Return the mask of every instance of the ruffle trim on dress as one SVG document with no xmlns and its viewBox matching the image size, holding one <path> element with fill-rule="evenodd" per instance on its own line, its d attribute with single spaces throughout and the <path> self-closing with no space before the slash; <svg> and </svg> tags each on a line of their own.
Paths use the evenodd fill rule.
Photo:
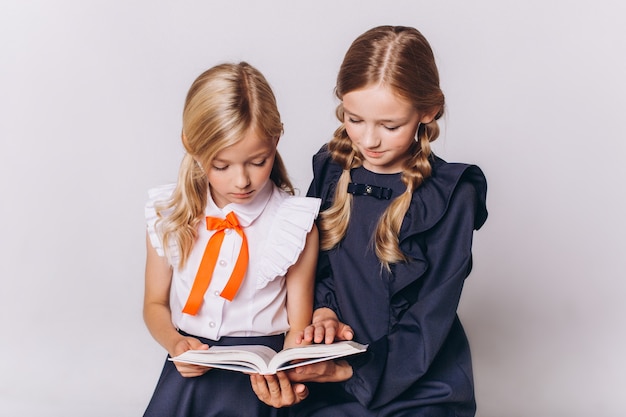
<svg viewBox="0 0 626 417">
<path fill-rule="evenodd" d="M 275 214 L 276 220 L 272 226 L 270 233 L 260 253 L 260 261 L 256 275 L 257 288 L 261 289 L 277 277 L 284 276 L 289 268 L 297 261 L 306 244 L 306 239 L 318 214 L 321 200 L 314 198 L 290 196 L 283 201 Z"/>
<path fill-rule="evenodd" d="M 431 229 L 443 218 L 448 209 L 450 201 L 458 185 L 461 180 L 467 181 L 473 185 L 477 191 L 479 203 L 475 225 L 475 229 L 480 228 L 486 219 L 487 215 L 486 204 L 486 183 L 484 175 L 478 166 L 460 163 L 448 163 L 438 157 L 433 156 L 432 165 L 432 174 L 413 194 L 412 202 L 409 210 L 406 214 L 400 232 L 400 241 L 405 238 Z M 314 172 L 318 182 L 323 181 L 318 186 L 317 194 L 328 201 L 333 199 L 333 192 L 343 170 L 333 162 L 325 144 L 314 157 Z"/>
<path fill-rule="evenodd" d="M 472 185 L 476 191 L 478 203 L 474 227 L 477 231 L 485 221 L 487 216 L 486 203 L 486 183 L 484 175 L 478 166 L 459 163 L 447 163 L 437 157 L 433 164 L 433 174 L 414 192 L 411 208 L 406 215 L 400 233 L 400 239 L 426 231 L 438 224 L 448 211 L 450 203 L 460 182 L 466 182 Z"/>
</svg>

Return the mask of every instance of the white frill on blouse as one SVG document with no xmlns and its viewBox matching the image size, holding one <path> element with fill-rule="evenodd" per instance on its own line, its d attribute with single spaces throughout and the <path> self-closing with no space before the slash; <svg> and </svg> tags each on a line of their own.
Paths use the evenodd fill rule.
<svg viewBox="0 0 626 417">
<path fill-rule="evenodd" d="M 277 277 L 285 275 L 287 271 L 298 259 L 305 245 L 307 236 L 311 229 L 318 214 L 321 200 L 316 198 L 291 196 L 274 186 L 265 200 L 249 203 L 253 205 L 260 203 L 259 216 L 264 209 L 274 210 L 273 219 L 266 238 L 263 242 L 249 242 L 250 245 L 261 245 L 257 263 L 252 270 L 248 269 L 248 275 L 253 275 L 256 282 L 257 289 L 261 289 Z M 164 250 L 160 233 L 158 229 L 156 206 L 160 203 L 169 201 L 176 184 L 169 184 L 150 189 L 148 193 L 148 201 L 145 206 L 145 213 L 148 234 L 152 245 L 160 256 L 168 256 L 169 263 L 176 268 L 179 261 L 179 251 L 177 246 L 174 242 L 170 243 L 167 254 Z M 226 208 L 234 211 L 239 218 L 237 211 L 243 205 L 230 204 Z M 247 213 L 244 217 L 249 217 L 250 206 L 244 208 Z M 209 201 L 209 205 L 213 205 L 213 201 Z"/>
<path fill-rule="evenodd" d="M 287 196 L 279 207 L 275 215 L 276 219 L 266 242 L 262 248 L 258 267 L 257 288 L 263 288 L 277 276 L 284 276 L 289 268 L 297 261 L 305 245 L 307 235 L 311 229 L 319 210 L 321 200 L 314 198 Z"/>
<path fill-rule="evenodd" d="M 145 215 L 147 226 L 147 231 L 152 245 L 159 256 L 166 256 L 161 239 L 161 234 L 158 229 L 157 224 L 157 205 L 165 203 L 170 199 L 176 184 L 166 184 L 148 190 L 148 200 L 145 206 Z M 177 266 L 179 261 L 179 253 L 178 246 L 172 243 L 169 246 L 167 255 L 169 263 L 174 266 Z"/>
</svg>

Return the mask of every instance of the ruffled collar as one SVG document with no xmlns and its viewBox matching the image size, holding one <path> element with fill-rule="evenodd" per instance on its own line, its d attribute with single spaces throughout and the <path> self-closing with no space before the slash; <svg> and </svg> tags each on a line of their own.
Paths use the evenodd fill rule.
<svg viewBox="0 0 626 417">
<path fill-rule="evenodd" d="M 207 194 L 207 205 L 205 211 L 206 216 L 225 218 L 228 213 L 234 212 L 242 227 L 247 227 L 258 218 L 264 210 L 272 194 L 273 186 L 273 182 L 269 179 L 264 186 L 259 191 L 256 197 L 251 202 L 244 204 L 230 203 L 221 208 L 216 205 L 209 190 Z"/>
</svg>

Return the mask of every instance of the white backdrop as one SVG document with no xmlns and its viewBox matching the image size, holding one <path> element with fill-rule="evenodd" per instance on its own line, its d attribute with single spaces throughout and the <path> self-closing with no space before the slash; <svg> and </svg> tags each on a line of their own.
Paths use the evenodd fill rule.
<svg viewBox="0 0 626 417">
<path fill-rule="evenodd" d="M 3 0 L 0 6 L 0 330 L 0 416 L 128 417 L 141 415 L 156 382 L 165 352 L 150 338 L 141 318 L 144 252 L 143 204 L 149 187 L 174 180 L 183 149 L 178 142 L 183 98 L 194 77 L 218 62 L 246 60 L 263 71 L 276 91 L 286 130 L 279 146 L 295 184 L 304 192 L 311 178 L 310 157 L 335 129 L 333 84 L 342 56 L 355 36 L 378 24 L 414 25 L 428 37 L 436 53 L 449 108 L 436 151 L 447 160 L 478 163 L 488 176 L 490 218 L 475 240 L 475 269 L 468 280 L 460 311 L 473 347 L 479 417 L 623 416 L 623 393 L 626 386 L 626 304 L 622 300 L 626 289 L 625 154 L 626 66 L 626 8 L 622 0 L 430 1 L 221 1 L 35 1 Z"/>
</svg>

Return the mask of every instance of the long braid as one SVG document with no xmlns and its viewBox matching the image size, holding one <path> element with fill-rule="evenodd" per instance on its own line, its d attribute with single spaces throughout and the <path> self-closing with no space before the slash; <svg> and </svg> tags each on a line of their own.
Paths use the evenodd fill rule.
<svg viewBox="0 0 626 417">
<path fill-rule="evenodd" d="M 434 121 L 418 129 L 417 140 L 410 149 L 411 156 L 406 163 L 406 167 L 402 173 L 401 179 L 406 186 L 405 192 L 394 200 L 382 215 L 377 227 L 375 235 L 375 251 L 377 256 L 388 270 L 391 263 L 407 261 L 406 257 L 400 249 L 398 238 L 405 214 L 408 210 L 412 200 L 413 193 L 431 174 L 432 170 L 429 160 L 431 154 L 430 141 L 433 140 L 430 135 L 433 129 L 438 131 L 437 122 Z"/>
<path fill-rule="evenodd" d="M 320 246 L 322 250 L 327 250 L 335 246 L 345 235 L 349 223 L 352 204 L 352 195 L 346 192 L 347 187 L 351 180 L 350 174 L 350 170 L 355 167 L 361 165 L 360 159 L 356 158 L 356 153 L 349 138 L 346 133 L 345 128 L 342 124 L 335 132 L 334 138 L 330 141 L 328 146 L 332 157 L 342 168 L 342 173 L 337 183 L 333 203 L 331 207 L 320 214 L 320 220 L 318 225 L 320 230 Z"/>
</svg>

